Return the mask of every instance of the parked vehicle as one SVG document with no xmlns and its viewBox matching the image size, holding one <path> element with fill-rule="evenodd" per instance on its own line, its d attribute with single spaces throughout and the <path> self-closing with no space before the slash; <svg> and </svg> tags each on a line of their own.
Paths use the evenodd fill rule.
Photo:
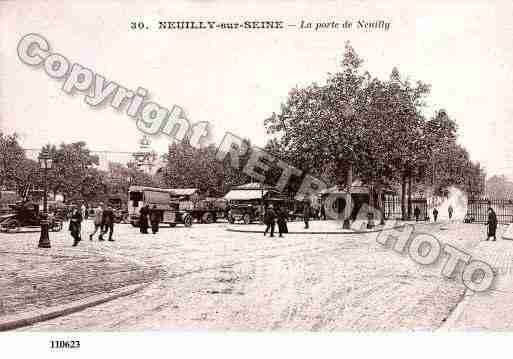
<svg viewBox="0 0 513 359">
<path fill-rule="evenodd" d="M 0 231 L 7 232 L 18 231 L 22 227 L 39 227 L 42 219 L 42 215 L 39 210 L 39 206 L 36 202 L 21 202 L 11 206 L 13 213 L 1 217 L 0 224 Z M 49 222 L 49 230 L 56 232 L 62 230 L 63 226 L 62 220 L 56 216 L 50 213 L 48 218 Z"/>
<path fill-rule="evenodd" d="M 227 218 L 228 210 L 228 202 L 221 198 L 206 198 L 194 202 L 190 210 L 192 215 L 194 219 L 201 223 L 213 223 L 222 218 Z"/>
<path fill-rule="evenodd" d="M 232 224 L 238 221 L 242 221 L 243 223 L 248 224 L 255 222 L 263 222 L 263 210 L 262 205 L 257 202 L 250 203 L 241 201 L 232 201 L 230 204 L 227 219 L 228 217 L 228 222 Z"/>
<path fill-rule="evenodd" d="M 130 223 L 134 226 L 139 227 L 140 209 L 147 205 L 151 208 L 155 206 L 161 214 L 161 223 L 169 224 L 172 228 L 178 224 L 182 224 L 186 227 L 191 227 L 193 218 L 191 212 L 185 206 L 181 206 L 181 200 L 182 194 L 173 189 L 167 189 L 137 186 L 130 186 L 128 196 L 128 211 Z"/>
<path fill-rule="evenodd" d="M 231 224 L 240 221 L 246 224 L 263 221 L 264 208 L 271 204 L 276 208 L 285 206 L 289 211 L 293 211 L 293 200 L 277 191 L 274 187 L 263 185 L 260 183 L 249 183 L 244 185 L 234 187 L 224 197 L 229 203 L 228 220 Z"/>
</svg>

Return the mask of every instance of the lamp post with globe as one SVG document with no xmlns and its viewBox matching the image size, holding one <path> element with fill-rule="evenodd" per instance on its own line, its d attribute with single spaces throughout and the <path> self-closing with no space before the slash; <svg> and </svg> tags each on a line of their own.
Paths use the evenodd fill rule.
<svg viewBox="0 0 513 359">
<path fill-rule="evenodd" d="M 48 218 L 47 189 L 47 174 L 48 170 L 52 168 L 52 159 L 50 153 L 46 150 L 44 150 L 40 153 L 39 160 L 40 167 L 43 171 L 43 181 L 44 185 L 43 204 L 43 212 L 40 223 L 41 227 L 41 233 L 38 248 L 51 248 L 51 244 L 49 238 L 49 222 Z"/>
</svg>

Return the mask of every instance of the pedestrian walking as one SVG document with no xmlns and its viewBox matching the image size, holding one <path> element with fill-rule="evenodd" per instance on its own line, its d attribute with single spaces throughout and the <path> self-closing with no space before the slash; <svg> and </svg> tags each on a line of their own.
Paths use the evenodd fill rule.
<svg viewBox="0 0 513 359">
<path fill-rule="evenodd" d="M 321 204 L 320 213 L 320 217 L 322 220 L 326 220 L 326 212 L 325 208 L 324 203 Z"/>
<path fill-rule="evenodd" d="M 93 240 L 93 236 L 99 231 L 99 235 L 100 237 L 104 229 L 103 218 L 103 203 L 100 203 L 98 207 L 95 209 L 94 214 L 94 221 L 93 219 L 94 227 L 94 232 L 89 235 L 89 239 L 92 241 Z"/>
<path fill-rule="evenodd" d="M 303 211 L 303 217 L 305 225 L 305 229 L 308 229 L 309 227 L 309 221 L 311 209 L 310 211 L 310 205 L 309 201 L 305 200 L 304 202 Z"/>
<path fill-rule="evenodd" d="M 435 207 L 433 210 L 433 217 L 435 223 L 437 220 L 438 215 L 438 211 Z"/>
<path fill-rule="evenodd" d="M 86 208 L 85 204 L 82 204 L 81 209 L 81 214 L 83 219 L 86 218 Z"/>
<path fill-rule="evenodd" d="M 146 234 L 148 233 L 149 221 L 149 207 L 150 206 L 146 205 L 141 208 L 140 213 L 139 228 L 140 226 L 140 233 Z"/>
<path fill-rule="evenodd" d="M 103 212 L 102 218 L 103 224 L 103 230 L 99 238 L 99 242 L 104 240 L 103 235 L 104 235 L 108 232 L 109 232 L 109 236 L 108 240 L 111 241 L 115 241 L 112 238 L 114 230 L 114 225 L 115 219 L 114 212 L 111 206 L 108 206 Z"/>
<path fill-rule="evenodd" d="M 288 215 L 287 211 L 285 207 L 282 207 L 278 209 L 277 216 L 277 222 L 279 233 L 279 237 L 283 237 L 283 233 L 288 233 L 287 223 Z"/>
<path fill-rule="evenodd" d="M 450 204 L 448 208 L 448 212 L 449 220 L 453 219 L 452 218 L 453 212 L 453 208 Z"/>
<path fill-rule="evenodd" d="M 81 211 L 77 208 L 76 207 L 73 211 L 70 219 L 69 230 L 74 240 L 73 245 L 73 246 L 77 246 L 79 244 L 77 243 L 81 241 L 81 225 L 83 217 L 82 216 Z"/>
<path fill-rule="evenodd" d="M 419 208 L 418 207 L 417 205 L 414 210 L 414 215 L 417 223 L 419 220 L 419 219 L 421 212 Z"/>
<path fill-rule="evenodd" d="M 487 220 L 486 224 L 488 227 L 487 236 L 486 241 L 488 241 L 490 237 L 493 237 L 493 241 L 496 241 L 497 218 L 496 214 L 493 209 L 490 206 L 488 209 L 488 222 Z"/>
<path fill-rule="evenodd" d="M 159 228 L 160 219 L 161 215 L 161 212 L 158 210 L 156 205 L 153 205 L 153 208 L 151 209 L 149 217 L 150 217 L 150 222 L 152 230 L 152 233 L 155 234 L 158 232 Z"/>
<path fill-rule="evenodd" d="M 264 220 L 264 224 L 266 224 L 266 228 L 264 232 L 264 236 L 266 235 L 269 230 L 270 230 L 270 237 L 274 237 L 275 223 L 276 217 L 276 213 L 273 208 L 273 205 L 269 205 L 268 209 L 265 211 Z"/>
</svg>

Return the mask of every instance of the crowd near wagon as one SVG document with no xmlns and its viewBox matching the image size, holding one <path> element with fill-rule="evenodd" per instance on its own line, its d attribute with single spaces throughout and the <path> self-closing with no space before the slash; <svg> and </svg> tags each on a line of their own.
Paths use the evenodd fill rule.
<svg viewBox="0 0 513 359">
<path fill-rule="evenodd" d="M 247 224 L 255 222 L 261 222 L 263 218 L 265 207 L 271 204 L 275 207 L 285 207 L 290 212 L 293 208 L 293 200 L 289 197 L 282 194 L 273 187 L 264 185 L 256 182 L 233 187 L 223 198 L 228 202 L 229 211 L 227 218 L 229 223 L 241 222 Z"/>
<path fill-rule="evenodd" d="M 163 188 L 143 186 L 130 186 L 127 193 L 115 193 L 92 202 L 76 199 L 69 203 L 48 198 L 48 206 L 51 219 L 50 230 L 61 230 L 63 220 L 68 220 L 72 207 L 86 208 L 84 218 L 93 218 L 98 207 L 102 205 L 113 210 L 115 223 L 129 223 L 135 227 L 139 227 L 141 211 L 144 207 L 159 214 L 159 223 L 173 227 L 180 225 L 190 227 L 194 223 L 211 224 L 222 220 L 231 224 L 238 223 L 245 224 L 262 223 L 266 209 L 271 205 L 275 208 L 279 208 L 288 214 L 288 221 L 303 220 L 307 212 L 309 219 L 324 219 L 344 216 L 348 192 L 346 187 L 333 186 L 306 197 L 300 194 L 288 194 L 278 191 L 275 187 L 257 182 L 253 182 L 232 187 L 222 198 L 205 196 L 198 188 Z M 372 216 L 369 220 L 397 218 L 401 215 L 401 201 L 397 193 L 389 188 L 381 188 L 379 194 L 356 179 L 350 188 L 351 208 L 350 219 L 354 220 L 361 215 L 368 217 L 372 211 Z M 1 191 L 0 196 L 0 230 L 15 230 L 20 227 L 36 225 L 40 221 L 41 204 L 37 205 L 37 200 L 29 201 L 25 198 L 21 200 L 15 191 Z M 409 205 L 419 211 L 421 220 L 429 219 L 428 204 L 425 198 L 412 198 Z M 469 222 L 477 220 L 479 216 L 472 212 L 476 201 L 469 201 L 469 210 L 472 214 L 472 219 L 464 218 Z M 509 209 L 504 217 L 510 220 L 511 201 L 502 206 Z M 379 210 L 371 210 L 371 203 L 375 204 Z"/>
<path fill-rule="evenodd" d="M 190 211 L 183 207 L 180 207 L 180 202 L 185 201 L 184 194 L 191 196 L 194 192 L 193 190 L 179 191 L 175 189 L 168 189 L 148 187 L 138 186 L 132 186 L 129 188 L 128 203 L 128 211 L 130 222 L 134 227 L 138 227 L 142 208 L 146 206 L 149 208 L 157 210 L 160 214 L 160 223 L 167 224 L 171 227 L 174 227 L 178 224 L 182 224 L 186 227 L 191 227 L 193 218 Z"/>
</svg>

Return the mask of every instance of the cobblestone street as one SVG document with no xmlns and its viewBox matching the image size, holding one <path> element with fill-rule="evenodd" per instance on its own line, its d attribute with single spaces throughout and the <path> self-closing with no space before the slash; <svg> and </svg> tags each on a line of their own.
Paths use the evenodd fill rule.
<svg viewBox="0 0 513 359">
<path fill-rule="evenodd" d="M 2 276 L 4 314 L 35 306 L 45 306 L 109 289 L 140 282 L 152 282 L 149 286 L 137 293 L 72 314 L 36 324 L 19 330 L 72 330 L 198 329 L 266 330 L 275 329 L 326 330 L 439 329 L 465 295 L 465 287 L 457 281 L 441 278 L 441 265 L 425 267 L 416 264 L 407 256 L 402 256 L 376 242 L 377 233 L 328 235 L 299 234 L 270 238 L 258 233 L 228 232 L 224 223 L 206 225 L 196 224 L 189 228 L 162 228 L 158 235 L 143 235 L 130 225 L 117 225 L 115 242 L 90 241 L 85 237 L 92 224 L 86 223 L 82 242 L 74 249 L 67 231 L 51 234 L 52 250 L 36 249 L 39 233 L 19 234 L 1 234 L 3 263 Z M 448 242 L 470 253 L 474 251 L 498 267 L 499 275 L 510 278 L 513 242 L 508 241 L 482 242 L 482 226 L 451 223 L 446 225 L 419 224 L 417 231 L 430 232 L 443 242 Z M 300 228 L 301 223 L 291 223 L 292 228 Z M 19 307 L 26 301 L 27 308 Z"/>
</svg>

